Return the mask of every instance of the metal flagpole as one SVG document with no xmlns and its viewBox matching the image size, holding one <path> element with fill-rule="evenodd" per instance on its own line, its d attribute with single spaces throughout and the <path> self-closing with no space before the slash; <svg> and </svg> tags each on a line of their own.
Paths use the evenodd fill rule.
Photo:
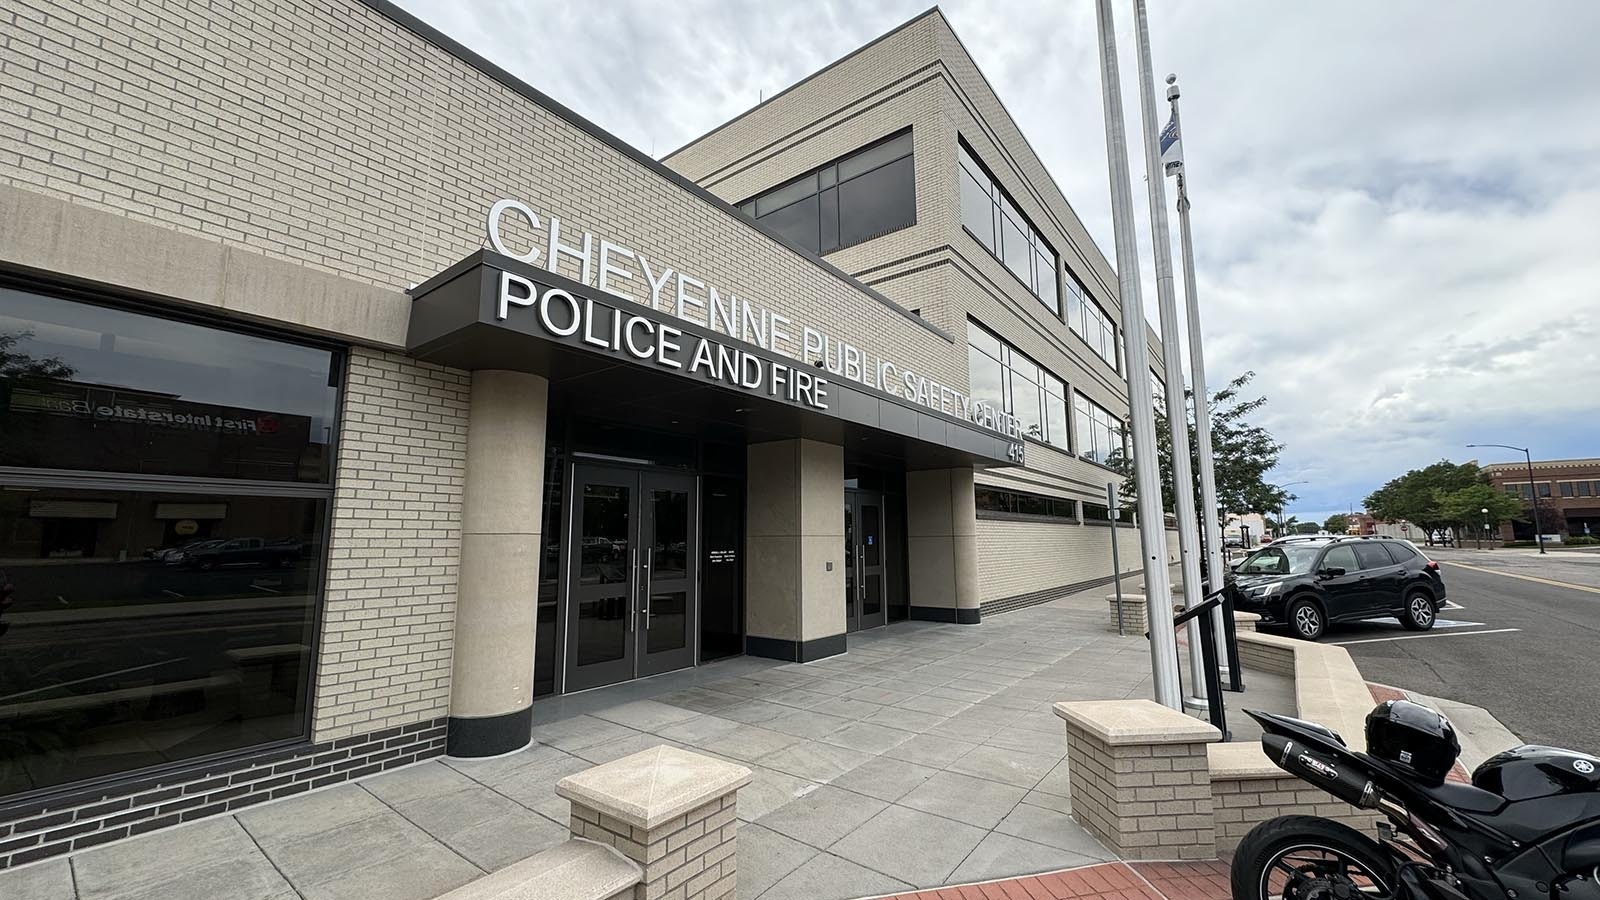
<svg viewBox="0 0 1600 900">
<path fill-rule="evenodd" d="M 1181 252 L 1183 257 L 1191 380 L 1195 407 L 1197 451 L 1201 492 L 1202 534 L 1207 555 L 1208 595 L 1222 586 L 1226 572 L 1217 496 L 1206 378 L 1191 229 L 1190 206 L 1186 188 L 1186 169 L 1180 159 L 1174 169 L 1177 180 L 1177 207 L 1179 214 Z M 1181 142 L 1181 125 L 1178 101 L 1180 94 L 1175 75 L 1169 75 L 1167 96 L 1171 107 L 1171 128 Z M 1214 631 L 1220 644 L 1226 641 L 1220 608 L 1213 614 L 1218 624 Z M 1224 651 L 1218 659 L 1227 659 Z"/>
<path fill-rule="evenodd" d="M 1198 534 L 1182 359 L 1170 244 L 1171 237 L 1168 223 L 1151 62 L 1148 21 L 1145 0 L 1134 0 L 1140 93 L 1157 294 L 1164 364 L 1166 401 L 1170 430 L 1175 512 L 1180 548 L 1180 559 L 1186 606 L 1191 608 L 1202 604 L 1205 592 L 1199 569 Z M 1191 618 L 1186 628 L 1189 646 L 1191 703 L 1203 709 L 1205 705 L 1205 665 L 1200 650 L 1202 635 L 1198 621 Z"/>
<path fill-rule="evenodd" d="M 1155 701 L 1181 711 L 1176 642 L 1171 623 L 1171 585 L 1168 577 L 1153 406 L 1133 216 L 1130 178 L 1111 0 L 1096 0 L 1108 162 L 1123 335 L 1124 366 L 1128 389 L 1136 482 L 1139 488 L 1137 504 Z"/>
</svg>

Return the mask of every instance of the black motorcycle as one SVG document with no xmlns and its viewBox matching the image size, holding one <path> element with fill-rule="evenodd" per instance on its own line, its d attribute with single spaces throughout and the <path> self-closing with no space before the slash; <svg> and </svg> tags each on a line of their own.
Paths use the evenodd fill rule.
<svg viewBox="0 0 1600 900">
<path fill-rule="evenodd" d="M 1446 780 L 1459 754 L 1459 743 L 1447 717 L 1410 701 L 1389 701 L 1377 706 L 1366 718 L 1367 753 L 1351 751 L 1338 733 L 1314 723 L 1256 711 L 1246 712 L 1263 727 L 1262 746 L 1275 765 L 1355 807 L 1381 814 L 1375 841 L 1348 825 L 1313 816 L 1284 816 L 1261 823 L 1245 835 L 1231 862 L 1233 900 L 1363 900 L 1367 897 L 1403 900 L 1600 900 L 1600 758 L 1572 751 L 1535 745 L 1519 746 L 1488 759 L 1473 772 L 1470 785 Z"/>
</svg>

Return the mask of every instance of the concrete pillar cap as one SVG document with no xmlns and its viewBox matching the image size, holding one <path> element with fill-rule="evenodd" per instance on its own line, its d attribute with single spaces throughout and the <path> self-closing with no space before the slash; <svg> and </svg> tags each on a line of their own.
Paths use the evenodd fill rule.
<svg viewBox="0 0 1600 900">
<path fill-rule="evenodd" d="M 563 778 L 556 784 L 556 794 L 574 803 L 611 816 L 632 826 L 649 830 L 734 791 L 750 782 L 753 774 L 749 768 L 665 745 L 660 745 Z"/>
<path fill-rule="evenodd" d="M 1054 713 L 1070 725 L 1089 733 L 1111 746 L 1132 744 L 1201 743 L 1221 741 L 1220 731 L 1212 725 L 1147 699 L 1059 702 L 1054 705 Z"/>
</svg>

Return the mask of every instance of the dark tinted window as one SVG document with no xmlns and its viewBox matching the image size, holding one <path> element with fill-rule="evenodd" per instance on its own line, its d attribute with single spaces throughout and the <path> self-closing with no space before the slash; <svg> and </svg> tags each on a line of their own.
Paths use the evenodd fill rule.
<svg viewBox="0 0 1600 900">
<path fill-rule="evenodd" d="M 963 226 L 996 257 L 1054 313 L 1061 314 L 1058 286 L 1057 255 L 1032 224 L 1015 206 L 1006 192 L 976 159 L 963 141 L 958 143 L 959 164 L 958 169 L 960 214 Z"/>
<path fill-rule="evenodd" d="M 916 223 L 912 132 L 905 131 L 854 152 L 738 205 L 740 210 L 812 253 L 825 254 Z"/>
<path fill-rule="evenodd" d="M 1353 548 L 1348 545 L 1337 545 L 1328 550 L 1321 563 L 1321 568 L 1342 568 L 1347 572 L 1354 572 L 1360 568 Z"/>
<path fill-rule="evenodd" d="M 1402 544 L 1390 542 L 1386 542 L 1381 545 L 1385 548 L 1396 563 L 1404 563 L 1414 558 L 1416 554 L 1409 548 Z"/>
<path fill-rule="evenodd" d="M 1034 494 L 1029 492 L 979 486 L 975 490 L 976 508 L 981 511 L 1006 513 L 1075 520 L 1074 501 Z"/>
<path fill-rule="evenodd" d="M 302 736 L 312 668 L 312 650 L 327 499 L 43 488 L 0 484 L 0 584 L 12 584 L 11 603 L 0 616 L 0 796 Z"/>
<path fill-rule="evenodd" d="M 1385 551 L 1382 545 L 1370 543 L 1365 543 L 1354 546 L 1361 569 L 1371 569 L 1387 567 L 1393 564 L 1393 560 Z"/>
<path fill-rule="evenodd" d="M 0 465 L 42 468 L 299 482 L 329 482 L 340 358 L 333 351 L 0 287 Z"/>
</svg>

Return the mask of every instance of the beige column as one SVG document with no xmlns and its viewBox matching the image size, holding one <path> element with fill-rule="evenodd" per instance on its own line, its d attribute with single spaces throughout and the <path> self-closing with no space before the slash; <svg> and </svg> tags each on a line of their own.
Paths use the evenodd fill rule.
<svg viewBox="0 0 1600 900">
<path fill-rule="evenodd" d="M 753 655 L 807 662 L 845 651 L 843 469 L 843 447 L 811 440 L 795 439 L 749 445 L 748 451 L 746 521 L 746 650 Z"/>
<path fill-rule="evenodd" d="M 485 369 L 473 373 L 467 437 L 461 558 L 456 616 L 447 753 L 453 756 L 476 757 L 498 755 L 527 745 L 531 732 L 532 692 L 548 382 L 543 376 Z"/>
<path fill-rule="evenodd" d="M 965 467 L 907 472 L 907 545 L 911 618 L 976 625 L 980 620 L 977 569 L 976 522 L 973 469 Z"/>
</svg>

